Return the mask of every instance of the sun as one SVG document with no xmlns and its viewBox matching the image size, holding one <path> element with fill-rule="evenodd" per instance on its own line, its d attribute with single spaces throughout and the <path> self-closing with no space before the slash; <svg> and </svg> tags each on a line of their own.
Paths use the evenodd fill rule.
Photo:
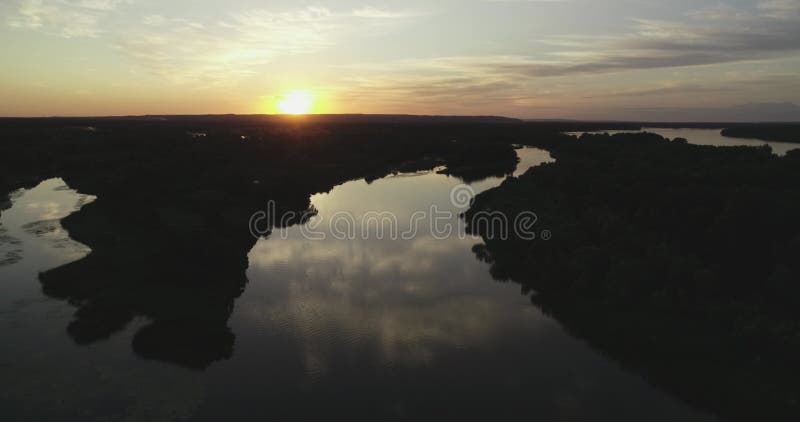
<svg viewBox="0 0 800 422">
<path fill-rule="evenodd" d="M 311 112 L 314 105 L 314 96 L 309 90 L 296 90 L 281 96 L 277 104 L 278 111 L 283 114 L 289 114 L 296 115 L 307 114 Z"/>
</svg>

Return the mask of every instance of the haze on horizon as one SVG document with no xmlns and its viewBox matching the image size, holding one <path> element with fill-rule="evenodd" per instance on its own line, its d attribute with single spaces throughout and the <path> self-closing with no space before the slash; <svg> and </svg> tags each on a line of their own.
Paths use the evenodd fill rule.
<svg viewBox="0 0 800 422">
<path fill-rule="evenodd" d="M 638 120 L 800 120 L 800 5 L 800 0 L 659 1 L 651 0 L 535 0 L 283 1 L 231 0 L 223 3 L 204 0 L 5 0 L 0 3 L 0 97 L 0 116 L 261 113 L 275 113 L 288 92 L 313 92 L 315 113 L 373 113 L 503 115 L 509 117 Z"/>
</svg>

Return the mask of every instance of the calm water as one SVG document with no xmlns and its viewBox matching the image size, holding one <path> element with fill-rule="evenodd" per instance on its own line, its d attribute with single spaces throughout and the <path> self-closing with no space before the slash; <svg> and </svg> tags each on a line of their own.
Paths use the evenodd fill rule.
<svg viewBox="0 0 800 422">
<path fill-rule="evenodd" d="M 75 308 L 43 295 L 36 273 L 84 257 L 90 250 L 70 240 L 57 221 L 93 199 L 70 190 L 56 178 L 14 195 L 13 206 L 1 215 L 3 263 L 0 267 L 0 325 L 4 341 L 0 354 L 0 407 L 2 420 L 220 420 L 224 418 L 302 420 L 330 418 L 355 420 L 428 419 L 465 419 L 612 420 L 684 421 L 711 420 L 595 352 L 529 303 L 516 284 L 496 283 L 470 250 L 478 242 L 457 229 L 446 239 L 437 239 L 422 220 L 417 236 L 408 240 L 377 239 L 377 233 L 353 240 L 309 240 L 302 227 L 287 228 L 259 241 L 249 254 L 248 284 L 228 323 L 237 337 L 232 357 L 201 372 L 138 358 L 130 348 L 131 333 L 148 322 L 140 319 L 107 340 L 87 347 L 74 344 L 63 330 Z M 394 212 L 401 229 L 407 229 L 415 211 L 429 211 L 432 205 L 453 213 L 448 222 L 460 229 L 457 213 L 465 210 L 451 203 L 450 192 L 460 181 L 434 172 L 390 177 L 370 183 L 353 181 L 311 198 L 319 213 L 308 226 L 324 233 L 336 213 L 347 212 L 357 217 L 374 210 Z M 544 150 L 522 149 L 519 173 L 550 159 Z M 497 177 L 471 185 L 475 191 L 485 190 L 503 181 Z"/>
<path fill-rule="evenodd" d="M 778 155 L 784 155 L 791 150 L 800 148 L 800 144 L 782 142 L 766 141 L 755 139 L 725 137 L 721 135 L 721 129 L 666 128 L 643 128 L 644 131 L 658 134 L 669 139 L 679 138 L 686 138 L 690 144 L 717 146 L 761 146 L 765 144 L 770 145 L 774 153 Z M 637 133 L 642 131 L 599 131 L 590 133 Z M 570 132 L 569 134 L 580 136 L 583 132 Z"/>
</svg>

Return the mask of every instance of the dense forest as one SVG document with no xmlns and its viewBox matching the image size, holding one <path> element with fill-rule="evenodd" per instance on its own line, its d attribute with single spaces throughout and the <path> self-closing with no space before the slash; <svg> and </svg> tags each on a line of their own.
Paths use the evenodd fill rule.
<svg viewBox="0 0 800 422">
<path fill-rule="evenodd" d="M 795 375 L 800 368 L 796 355 L 800 350 L 800 262 L 797 258 L 800 238 L 800 150 L 783 157 L 774 156 L 769 148 L 692 146 L 680 139 L 670 141 L 654 134 L 591 135 L 542 143 L 558 161 L 534 169 L 478 196 L 466 217 L 468 225 L 481 210 L 501 211 L 512 217 L 524 211 L 536 212 L 539 226 L 552 232 L 550 241 L 489 238 L 487 228 L 473 223 L 472 231 L 484 235 L 485 243 L 474 247 L 477 258 L 491 263 L 495 279 L 519 281 L 535 303 L 564 323 L 570 330 L 604 352 L 690 402 L 734 420 L 791 420 L 800 412 Z"/>
</svg>

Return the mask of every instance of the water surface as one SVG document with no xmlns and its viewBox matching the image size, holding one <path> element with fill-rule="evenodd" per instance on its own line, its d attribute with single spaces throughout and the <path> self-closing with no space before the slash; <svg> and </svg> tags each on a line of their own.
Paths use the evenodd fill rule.
<svg viewBox="0 0 800 422">
<path fill-rule="evenodd" d="M 490 277 L 488 265 L 476 259 L 470 248 L 480 241 L 464 234 L 458 215 L 465 208 L 451 203 L 451 190 L 463 183 L 456 178 L 430 172 L 389 177 L 373 182 L 353 181 L 311 198 L 319 214 L 307 225 L 280 230 L 259 241 L 250 252 L 247 289 L 237 301 L 229 324 L 236 336 L 233 356 L 201 372 L 137 357 L 130 349 L 131 333 L 148 322 L 140 319 L 105 341 L 82 347 L 72 342 L 63 329 L 75 308 L 43 295 L 36 273 L 85 256 L 89 249 L 70 240 L 56 221 L 94 198 L 71 191 L 57 178 L 14 195 L 13 204 L 0 218 L 4 232 L 3 248 L 16 251 L 0 268 L 0 322 L 6 346 L 0 352 L 0 372 L 6 381 L 0 388 L 0 409 L 12 420 L 79 418 L 83 420 L 229 420 L 242 419 L 311 420 L 345 417 L 351 420 L 494 419 L 694 421 L 714 419 L 675 399 L 586 346 L 534 306 L 515 284 L 499 283 Z M 430 232 L 430 221 L 420 220 L 416 235 L 408 239 L 379 238 L 376 228 L 362 226 L 358 217 L 373 211 L 392 212 L 402 231 L 410 227 L 411 217 L 418 211 L 429 212 L 434 206 L 449 216 L 454 231 L 444 237 Z M 352 239 L 308 239 L 308 228 L 329 233 L 332 217 L 343 212 L 355 217 L 357 236 Z M 545 151 L 523 148 L 517 174 L 551 159 Z M 476 193 L 499 184 L 503 179 L 493 178 L 471 185 Z"/>
</svg>

